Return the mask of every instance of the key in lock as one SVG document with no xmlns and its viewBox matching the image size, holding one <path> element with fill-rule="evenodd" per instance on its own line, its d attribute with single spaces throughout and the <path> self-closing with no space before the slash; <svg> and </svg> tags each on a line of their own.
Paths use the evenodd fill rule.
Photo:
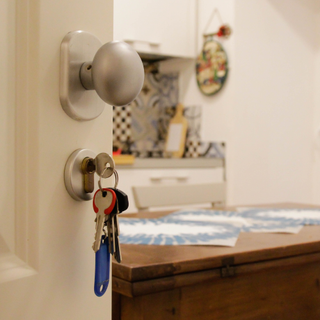
<svg viewBox="0 0 320 320">
<path fill-rule="evenodd" d="M 84 176 L 84 191 L 87 193 L 92 193 L 94 190 L 94 173 L 97 173 L 100 177 L 104 178 L 108 178 L 113 174 L 115 167 L 114 161 L 111 156 L 106 153 L 99 153 L 94 159 L 89 157 L 84 158 L 81 165 L 81 170 Z"/>
</svg>

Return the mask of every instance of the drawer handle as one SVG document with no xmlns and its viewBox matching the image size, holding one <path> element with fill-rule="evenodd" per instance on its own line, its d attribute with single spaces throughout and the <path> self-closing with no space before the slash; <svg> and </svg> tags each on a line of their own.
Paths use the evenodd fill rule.
<svg viewBox="0 0 320 320">
<path fill-rule="evenodd" d="M 162 44 L 160 42 L 156 42 L 145 40 L 139 40 L 129 39 L 125 39 L 124 42 L 126 42 L 130 44 L 135 43 L 143 43 L 151 45 L 149 46 L 154 46 L 158 47 Z"/>
<path fill-rule="evenodd" d="M 169 176 L 153 175 L 155 176 L 151 176 L 150 179 L 152 181 L 158 181 L 156 182 L 163 180 L 171 180 L 184 181 L 188 180 L 189 177 L 187 175 L 175 176 Z"/>
</svg>

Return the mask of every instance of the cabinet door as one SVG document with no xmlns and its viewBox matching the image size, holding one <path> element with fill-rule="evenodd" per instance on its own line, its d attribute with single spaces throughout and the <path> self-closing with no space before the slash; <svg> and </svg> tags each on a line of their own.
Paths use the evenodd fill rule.
<svg viewBox="0 0 320 320">
<path fill-rule="evenodd" d="M 138 52 L 165 55 L 194 58 L 195 54 L 195 31 L 196 11 L 195 0 L 118 0 L 114 2 L 114 38 L 118 40 L 124 40 L 129 42 Z"/>
</svg>

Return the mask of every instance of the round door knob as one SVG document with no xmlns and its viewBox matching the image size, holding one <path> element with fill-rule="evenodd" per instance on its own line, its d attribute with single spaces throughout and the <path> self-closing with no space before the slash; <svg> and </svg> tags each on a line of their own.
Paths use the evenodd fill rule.
<svg viewBox="0 0 320 320">
<path fill-rule="evenodd" d="M 103 45 L 99 39 L 90 33 L 80 30 L 70 32 L 62 39 L 60 50 L 60 88 L 59 92 L 61 105 L 66 114 L 77 121 L 86 121 L 94 119 L 102 113 L 105 107 L 105 102 L 114 106 L 125 106 L 134 100 L 140 92 L 143 85 L 144 77 L 144 70 L 142 61 L 138 54 L 129 44 L 119 41 L 113 41 Z"/>
<path fill-rule="evenodd" d="M 80 75 L 81 82 L 84 88 L 88 90 L 94 89 L 102 100 L 111 105 L 118 106 L 123 106 L 128 104 L 134 100 L 140 92 L 144 81 L 144 68 L 140 57 L 136 51 L 127 43 L 119 41 L 113 41 L 103 45 L 97 52 L 94 57 L 92 62 L 86 62 L 81 66 Z"/>
</svg>

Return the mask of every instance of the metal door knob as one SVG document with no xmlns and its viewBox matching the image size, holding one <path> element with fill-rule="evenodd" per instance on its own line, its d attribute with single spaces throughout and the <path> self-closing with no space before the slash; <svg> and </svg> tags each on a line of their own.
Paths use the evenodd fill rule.
<svg viewBox="0 0 320 320">
<path fill-rule="evenodd" d="M 143 84 L 144 76 L 144 71 L 141 59 L 135 50 L 127 43 L 119 41 L 115 41 L 104 44 L 96 53 L 92 62 L 86 62 L 82 65 L 80 73 L 80 79 L 83 86 L 88 90 L 95 89 L 102 100 L 111 105 L 118 106 L 123 106 L 128 104 L 133 101 L 140 92 Z"/>
<path fill-rule="evenodd" d="M 134 100 L 140 92 L 144 81 L 144 69 L 141 59 L 137 53 L 129 44 L 119 41 L 112 41 L 101 46 L 101 42 L 97 38 L 91 34 L 83 31 L 75 31 L 67 34 L 62 41 L 61 46 L 60 79 L 60 100 L 62 107 L 67 114 L 72 118 L 80 121 L 93 119 L 100 115 L 105 106 L 104 102 L 116 106 L 125 106 Z"/>
</svg>

